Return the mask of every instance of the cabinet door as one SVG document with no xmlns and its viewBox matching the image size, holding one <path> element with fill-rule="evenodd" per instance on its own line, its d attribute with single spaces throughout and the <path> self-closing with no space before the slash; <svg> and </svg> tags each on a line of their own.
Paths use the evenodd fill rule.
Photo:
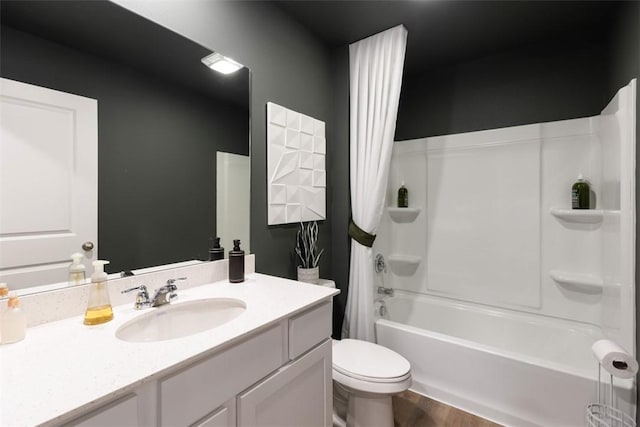
<svg viewBox="0 0 640 427">
<path fill-rule="evenodd" d="M 282 368 L 276 373 L 251 388 L 238 397 L 238 426 L 247 427 L 259 426 L 284 427 L 316 427 L 321 426 L 330 427 L 332 423 L 331 417 L 332 409 L 332 364 L 331 355 L 332 347 L 331 340 L 326 340 L 313 350 L 300 358 Z"/>
<path fill-rule="evenodd" d="M 235 398 L 233 398 L 215 411 L 192 425 L 191 427 L 236 427 L 236 420 L 235 407 L 236 403 Z"/>
</svg>

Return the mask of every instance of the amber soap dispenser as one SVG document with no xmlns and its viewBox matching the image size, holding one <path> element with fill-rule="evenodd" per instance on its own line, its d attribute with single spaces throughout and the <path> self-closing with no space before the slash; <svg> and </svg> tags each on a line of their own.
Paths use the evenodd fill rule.
<svg viewBox="0 0 640 427">
<path fill-rule="evenodd" d="M 113 312 L 107 287 L 107 275 L 104 271 L 104 266 L 110 261 L 99 260 L 93 261 L 94 271 L 91 280 L 89 299 L 83 323 L 86 325 L 96 325 L 108 322 L 113 319 Z"/>
</svg>

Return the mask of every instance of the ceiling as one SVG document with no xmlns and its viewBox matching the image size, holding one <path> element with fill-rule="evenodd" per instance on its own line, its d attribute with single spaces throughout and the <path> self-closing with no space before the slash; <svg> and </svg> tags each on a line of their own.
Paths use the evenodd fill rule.
<svg viewBox="0 0 640 427">
<path fill-rule="evenodd" d="M 611 1 L 481 1 L 444 0 L 347 1 L 277 1 L 273 3 L 309 30 L 327 46 L 333 48 L 349 44 L 402 23 L 408 29 L 408 36 L 405 69 L 408 74 L 432 67 L 482 57 L 521 46 L 538 43 L 566 43 L 575 44 L 603 40 L 608 34 L 613 16 L 620 2 Z"/>
<path fill-rule="evenodd" d="M 481 57 L 535 43 L 560 43 L 580 44 L 604 39 L 609 31 L 612 20 L 620 1 L 566 1 L 394 0 L 361 0 L 353 1 L 296 0 L 270 2 L 303 26 L 329 48 L 343 46 L 402 23 L 409 31 L 404 73 L 408 75 L 425 69 Z M 248 99 L 247 70 L 234 77 L 215 76 L 203 66 L 185 67 L 181 65 L 199 61 L 209 50 L 145 20 L 107 1 L 2 1 L 0 2 L 2 23 L 116 60 L 125 61 L 152 74 L 162 71 L 163 77 L 199 88 L 208 86 L 211 94 L 246 105 Z"/>
<path fill-rule="evenodd" d="M 222 75 L 209 69 L 200 62 L 201 58 L 210 54 L 211 50 L 108 1 L 63 1 L 59 0 L 23 1 L 1 0 L 0 5 L 0 18 L 3 25 L 119 63 L 159 79 L 168 80 L 200 94 L 231 102 L 243 108 L 248 108 L 249 96 L 249 70 L 245 68 L 238 72 L 228 75 Z"/>
</svg>

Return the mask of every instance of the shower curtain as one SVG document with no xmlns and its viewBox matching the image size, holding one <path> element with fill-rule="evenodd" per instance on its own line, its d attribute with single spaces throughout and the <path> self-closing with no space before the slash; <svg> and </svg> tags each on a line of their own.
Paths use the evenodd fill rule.
<svg viewBox="0 0 640 427">
<path fill-rule="evenodd" d="M 373 303 L 374 299 L 372 250 L 371 246 L 383 211 L 398 108 L 407 36 L 407 30 L 400 25 L 350 45 L 350 182 L 352 213 L 352 222 L 350 226 L 351 244 L 351 254 L 348 297 L 342 336 L 346 337 L 374 341 Z"/>
</svg>

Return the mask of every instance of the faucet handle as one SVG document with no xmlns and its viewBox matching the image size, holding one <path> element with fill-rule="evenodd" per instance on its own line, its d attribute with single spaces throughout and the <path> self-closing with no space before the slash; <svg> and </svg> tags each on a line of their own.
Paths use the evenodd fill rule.
<svg viewBox="0 0 640 427">
<path fill-rule="evenodd" d="M 137 310 L 139 310 L 150 303 L 149 296 L 147 289 L 145 285 L 139 285 L 139 286 L 127 289 L 121 291 L 122 294 L 126 294 L 136 290 L 140 290 L 139 291 L 136 296 L 136 299 L 133 307 Z"/>
<path fill-rule="evenodd" d="M 182 277 L 180 278 L 170 279 L 166 282 L 168 286 L 169 286 L 171 291 L 177 290 L 177 286 L 175 284 L 176 281 L 180 281 L 187 280 L 187 277 Z"/>
<path fill-rule="evenodd" d="M 126 294 L 136 290 L 140 290 L 141 294 L 143 292 L 147 292 L 147 289 L 145 285 L 140 285 L 138 286 L 126 289 L 121 291 L 121 294 Z"/>
</svg>

